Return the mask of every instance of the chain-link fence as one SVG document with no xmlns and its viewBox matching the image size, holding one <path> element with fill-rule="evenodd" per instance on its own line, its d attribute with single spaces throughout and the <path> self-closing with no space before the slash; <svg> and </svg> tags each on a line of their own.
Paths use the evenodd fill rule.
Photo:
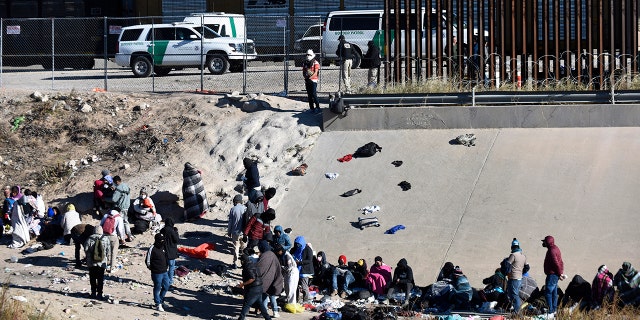
<svg viewBox="0 0 640 320">
<path fill-rule="evenodd" d="M 490 49 L 491 41 L 480 41 L 485 50 L 479 49 L 480 44 L 468 43 L 471 38 L 463 32 L 456 46 L 452 36 L 458 32 L 444 21 L 448 16 L 431 16 L 422 35 L 421 54 L 416 53 L 417 48 L 402 37 L 395 43 L 393 31 L 389 36 L 390 45 L 386 47 L 381 12 L 371 13 L 339 19 L 317 16 L 248 16 L 223 30 L 225 22 L 209 25 L 203 16 L 201 22 L 226 35 L 244 34 L 247 38 L 224 38 L 226 46 L 231 46 L 240 51 L 250 50 L 252 42 L 256 55 L 248 54 L 239 60 L 220 61 L 227 71 L 220 75 L 210 72 L 216 65 L 216 52 L 203 52 L 206 45 L 198 35 L 204 31 L 194 24 L 195 38 L 180 38 L 179 31 L 173 31 L 171 41 L 158 31 L 140 39 L 138 34 L 126 44 L 137 43 L 147 55 L 150 71 L 147 76 L 133 65 L 134 54 L 124 63 L 117 64 L 116 53 L 126 48 L 117 40 L 124 27 L 152 24 L 156 29 L 166 23 L 178 30 L 184 17 L 0 19 L 0 87 L 60 90 L 90 90 L 167 92 L 201 90 L 220 92 L 245 92 L 288 93 L 305 92 L 301 66 L 308 48 L 313 50 L 322 65 L 318 90 L 325 93 L 343 90 L 339 60 L 335 54 L 339 35 L 344 35 L 353 48 L 353 67 L 350 80 L 355 91 L 367 86 L 370 61 L 367 57 L 369 40 L 380 49 L 383 62 L 379 79 L 391 79 L 397 83 L 409 82 L 415 79 L 427 80 L 438 79 L 446 83 L 451 91 L 466 91 L 478 85 L 501 90 L 506 84 L 515 87 L 529 85 L 542 87 L 563 82 L 570 83 L 569 90 L 580 84 L 592 89 L 605 89 L 633 82 L 639 63 L 637 56 L 620 52 L 599 51 L 596 47 L 581 53 L 566 51 L 555 54 L 519 54 L 512 56 L 497 44 L 499 39 L 495 39 L 494 49 Z M 162 57 L 174 59 L 170 69 L 163 66 Z M 195 57 L 196 63 L 183 63 Z M 412 28 L 411 18 L 405 28 Z"/>
</svg>

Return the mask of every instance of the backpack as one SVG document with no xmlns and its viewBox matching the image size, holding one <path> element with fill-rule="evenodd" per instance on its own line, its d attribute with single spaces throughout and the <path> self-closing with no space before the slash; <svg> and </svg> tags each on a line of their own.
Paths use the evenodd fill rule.
<svg viewBox="0 0 640 320">
<path fill-rule="evenodd" d="M 145 264 L 148 269 L 150 269 L 151 265 L 151 256 L 153 248 L 154 248 L 152 244 L 151 246 L 148 250 L 145 257 Z"/>
<path fill-rule="evenodd" d="M 132 231 L 133 234 L 142 234 L 148 230 L 149 228 L 149 222 L 142 219 L 139 219 L 134 221 Z"/>
<path fill-rule="evenodd" d="M 504 258 L 501 264 L 500 271 L 502 274 L 506 276 L 510 274 L 512 270 L 512 267 L 511 263 L 508 262 L 508 258 Z"/>
<path fill-rule="evenodd" d="M 94 244 L 93 250 L 92 259 L 95 262 L 100 262 L 104 260 L 105 258 L 105 252 L 104 247 L 102 241 L 102 237 L 98 238 Z"/>
<path fill-rule="evenodd" d="M 341 313 L 342 315 L 342 320 L 367 320 L 371 319 L 371 318 L 367 311 L 363 308 L 357 306 L 353 304 L 347 304 L 342 307 L 338 309 Z"/>
<path fill-rule="evenodd" d="M 377 152 L 381 152 L 382 148 L 380 146 L 373 142 L 369 142 L 361 147 L 357 149 L 357 150 L 354 154 L 355 157 L 368 157 L 372 156 Z"/>
<path fill-rule="evenodd" d="M 102 227 L 103 229 L 104 234 L 108 235 L 112 235 L 115 231 L 116 219 L 119 215 L 120 214 L 113 216 L 109 214 L 105 220 Z"/>
</svg>

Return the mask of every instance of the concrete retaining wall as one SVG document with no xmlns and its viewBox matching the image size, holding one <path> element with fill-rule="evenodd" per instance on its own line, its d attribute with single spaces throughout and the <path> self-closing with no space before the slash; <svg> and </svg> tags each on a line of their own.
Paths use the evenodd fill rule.
<svg viewBox="0 0 640 320">
<path fill-rule="evenodd" d="M 558 128 L 581 127 L 631 127 L 640 126 L 640 105 L 621 105 L 601 104 L 599 105 L 535 105 L 513 106 L 488 106 L 472 107 L 458 106 L 354 108 L 347 111 L 347 116 L 340 116 L 325 109 L 323 115 L 323 131 L 368 130 L 427 129 L 499 128 Z"/>
</svg>

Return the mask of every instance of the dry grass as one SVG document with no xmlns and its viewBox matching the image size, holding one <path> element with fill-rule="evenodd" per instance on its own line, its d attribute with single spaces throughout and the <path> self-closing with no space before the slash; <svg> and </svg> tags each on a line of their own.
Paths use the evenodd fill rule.
<svg viewBox="0 0 640 320">
<path fill-rule="evenodd" d="M 32 306 L 24 302 L 21 302 L 13 299 L 11 293 L 10 295 L 9 282 L 3 284 L 0 290 L 0 320 L 47 320 L 51 318 L 47 314 L 46 309 L 42 310 L 37 310 Z"/>
</svg>

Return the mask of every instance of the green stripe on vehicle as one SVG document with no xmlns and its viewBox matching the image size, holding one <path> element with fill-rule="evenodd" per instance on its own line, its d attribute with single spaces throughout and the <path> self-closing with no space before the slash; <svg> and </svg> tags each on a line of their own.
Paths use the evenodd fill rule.
<svg viewBox="0 0 640 320">
<path fill-rule="evenodd" d="M 233 17 L 229 17 L 230 21 L 231 33 L 232 37 L 237 37 L 236 27 L 235 22 Z"/>
<path fill-rule="evenodd" d="M 148 52 L 152 55 L 154 65 L 161 65 L 167 49 L 169 42 L 168 40 L 163 40 L 159 41 L 154 41 L 153 43 L 154 45 L 148 48 Z"/>
</svg>

